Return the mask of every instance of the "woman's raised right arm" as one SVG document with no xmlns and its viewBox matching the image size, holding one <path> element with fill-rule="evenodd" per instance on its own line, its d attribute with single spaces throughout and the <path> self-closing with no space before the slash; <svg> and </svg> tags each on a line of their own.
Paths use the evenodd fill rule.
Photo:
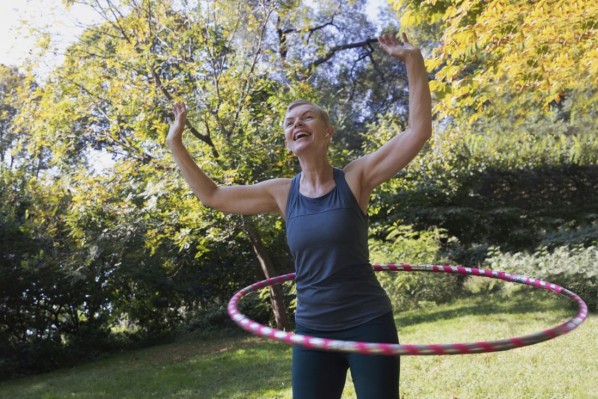
<svg viewBox="0 0 598 399">
<path fill-rule="evenodd" d="M 173 156 L 185 179 L 195 194 L 204 205 L 226 213 L 245 214 L 254 214 L 276 212 L 284 213 L 284 207 L 286 200 L 286 194 L 290 185 L 290 179 L 273 179 L 252 185 L 230 186 L 219 187 L 197 165 L 185 147 L 182 141 L 182 135 L 186 124 L 187 109 L 185 103 L 178 103 L 173 106 L 174 119 L 168 120 L 170 126 L 166 141 L 172 152 Z"/>
</svg>

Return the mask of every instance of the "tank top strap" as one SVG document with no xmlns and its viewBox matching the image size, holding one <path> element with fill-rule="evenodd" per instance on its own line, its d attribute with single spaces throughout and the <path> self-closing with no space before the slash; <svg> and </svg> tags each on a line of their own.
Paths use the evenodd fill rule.
<svg viewBox="0 0 598 399">
<path fill-rule="evenodd" d="M 344 170 L 335 168 L 334 171 L 335 184 L 339 193 L 342 197 L 346 205 L 356 210 L 363 217 L 368 217 L 365 215 L 353 193 L 346 180 Z"/>
<path fill-rule="evenodd" d="M 334 168 L 333 170 L 333 174 L 336 186 L 339 187 L 337 188 L 346 194 L 347 190 L 350 192 L 350 189 L 347 182 L 346 181 L 345 177 L 344 172 L 342 169 Z"/>
<path fill-rule="evenodd" d="M 300 184 L 300 179 L 301 173 L 299 173 L 291 180 L 291 184 L 289 189 L 289 193 L 287 199 L 285 214 L 285 217 L 288 221 L 291 209 L 295 206 L 299 192 Z"/>
</svg>

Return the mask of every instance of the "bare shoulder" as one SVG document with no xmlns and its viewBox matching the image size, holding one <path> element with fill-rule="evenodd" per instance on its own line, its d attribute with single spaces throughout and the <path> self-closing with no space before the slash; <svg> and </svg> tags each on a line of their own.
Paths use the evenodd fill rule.
<svg viewBox="0 0 598 399">
<path fill-rule="evenodd" d="M 281 215 L 284 217 L 286 210 L 286 205 L 290 188 L 291 186 L 292 179 L 288 178 L 275 178 L 264 181 L 258 184 L 263 186 L 265 190 L 267 190 L 276 202 L 278 208 Z"/>
<path fill-rule="evenodd" d="M 258 183 L 258 184 L 271 192 L 275 193 L 273 192 L 288 190 L 290 187 L 292 179 L 288 178 L 275 178 L 267 180 Z"/>
</svg>

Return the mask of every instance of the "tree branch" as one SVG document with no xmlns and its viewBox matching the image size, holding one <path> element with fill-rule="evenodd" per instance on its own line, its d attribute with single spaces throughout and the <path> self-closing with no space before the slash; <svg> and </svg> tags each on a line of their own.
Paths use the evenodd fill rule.
<svg viewBox="0 0 598 399">
<path fill-rule="evenodd" d="M 337 52 L 355 48 L 365 47 L 370 45 L 370 44 L 378 42 L 378 40 L 374 38 L 360 42 L 350 43 L 331 47 L 328 51 L 324 56 L 317 59 L 308 65 L 308 70 L 311 70 L 316 67 L 328 61 L 335 56 Z"/>
<path fill-rule="evenodd" d="M 187 120 L 186 125 L 194 136 L 207 144 L 212 148 L 212 152 L 215 158 L 219 157 L 219 154 L 210 136 L 202 134 Z M 166 89 L 162 84 L 161 80 L 153 67 L 151 70 L 152 76 L 157 87 L 169 101 L 173 102 L 174 100 L 170 93 Z"/>
</svg>

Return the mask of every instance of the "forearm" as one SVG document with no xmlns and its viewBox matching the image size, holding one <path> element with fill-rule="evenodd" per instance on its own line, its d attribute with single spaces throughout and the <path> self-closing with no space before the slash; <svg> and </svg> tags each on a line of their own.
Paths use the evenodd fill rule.
<svg viewBox="0 0 598 399">
<path fill-rule="evenodd" d="M 393 137 L 375 152 L 360 158 L 346 167 L 346 176 L 357 175 L 359 191 L 362 196 L 358 200 L 363 208 L 372 190 L 395 175 L 411 161 L 419 152 L 432 134 L 431 111 L 431 98 L 424 60 L 420 51 L 409 43 L 407 36 L 403 33 L 403 42 L 399 41 L 397 37 L 387 34 L 380 36 L 379 41 L 381 48 L 392 57 L 405 63 L 408 77 L 409 95 L 409 109 L 408 126 L 405 131 Z"/>
<path fill-rule="evenodd" d="M 212 206 L 211 200 L 218 189 L 217 185 L 202 171 L 193 159 L 183 144 L 180 140 L 169 141 L 168 143 L 176 163 L 185 179 L 194 193 L 204 205 L 209 207 Z"/>
<path fill-rule="evenodd" d="M 423 57 L 419 52 L 413 54 L 406 62 L 409 90 L 409 113 L 408 122 L 409 128 L 416 135 L 426 140 L 431 136 L 432 131 L 431 96 L 428 82 L 428 78 Z"/>
</svg>

